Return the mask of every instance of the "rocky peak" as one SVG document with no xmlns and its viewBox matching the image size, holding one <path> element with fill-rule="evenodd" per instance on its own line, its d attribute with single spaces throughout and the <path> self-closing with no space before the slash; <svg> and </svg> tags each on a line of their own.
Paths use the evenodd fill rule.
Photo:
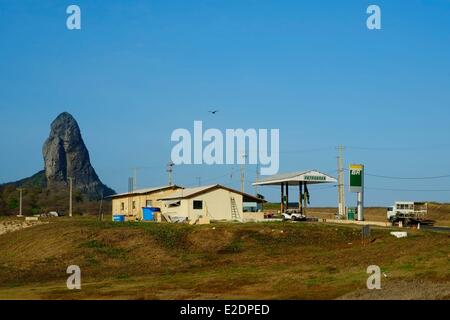
<svg viewBox="0 0 450 320">
<path fill-rule="evenodd" d="M 106 196 L 114 193 L 114 191 L 104 185 L 100 180 L 90 162 L 89 153 L 82 138 L 79 126 L 74 118 L 71 114 L 64 112 L 59 115 L 51 124 L 51 132 L 43 147 L 43 154 L 45 166 L 45 174 L 48 188 L 67 186 L 68 177 L 73 177 L 75 187 L 92 198 L 98 197 L 102 195 Z"/>
</svg>

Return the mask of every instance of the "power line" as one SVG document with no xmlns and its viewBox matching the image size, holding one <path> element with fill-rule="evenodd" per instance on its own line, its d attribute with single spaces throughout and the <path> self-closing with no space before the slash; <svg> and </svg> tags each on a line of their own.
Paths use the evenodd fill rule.
<svg viewBox="0 0 450 320">
<path fill-rule="evenodd" d="M 450 192 L 450 189 L 403 189 L 393 188 L 373 187 L 369 187 L 365 186 L 364 188 L 370 190 L 390 191 L 409 192 Z M 345 186 L 348 187 L 348 185 Z"/>
<path fill-rule="evenodd" d="M 410 150 L 412 151 L 414 150 L 435 149 L 450 148 L 450 144 L 443 144 L 442 145 L 438 145 L 416 146 L 396 146 L 380 147 L 376 147 L 354 146 L 348 146 L 348 149 L 353 150 L 358 150 L 377 151 L 393 151 L 397 150 L 402 151 Z"/>
<path fill-rule="evenodd" d="M 450 178 L 450 174 L 441 175 L 437 176 L 433 176 L 413 177 L 405 177 L 393 176 L 381 175 L 375 174 L 365 173 L 365 175 L 373 177 L 388 179 L 397 180 L 428 180 L 437 179 Z M 344 169 L 347 170 L 348 172 L 348 169 Z"/>
<path fill-rule="evenodd" d="M 450 178 L 450 174 L 448 175 L 435 176 L 421 177 L 404 177 L 388 176 L 380 175 L 365 173 L 365 175 L 373 177 L 389 179 L 398 180 L 428 180 L 437 179 Z"/>
<path fill-rule="evenodd" d="M 371 190 L 390 191 L 410 192 L 450 192 L 450 189 L 394 189 L 388 188 L 370 187 L 365 187 L 365 189 Z"/>
<path fill-rule="evenodd" d="M 228 173 L 218 176 L 206 179 L 202 179 L 203 184 L 206 180 L 206 182 L 218 180 L 223 178 L 228 177 L 230 176 L 230 172 L 229 171 Z M 231 170 L 231 174 L 235 173 L 235 171 L 237 170 L 233 169 Z"/>
</svg>

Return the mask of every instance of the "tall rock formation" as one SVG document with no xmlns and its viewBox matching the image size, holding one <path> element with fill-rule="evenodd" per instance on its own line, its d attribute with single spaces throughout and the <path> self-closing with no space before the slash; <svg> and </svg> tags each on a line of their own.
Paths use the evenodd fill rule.
<svg viewBox="0 0 450 320">
<path fill-rule="evenodd" d="M 74 186 L 92 199 L 99 198 L 101 195 L 106 196 L 116 193 L 114 191 L 103 184 L 96 173 L 90 162 L 89 153 L 82 138 L 79 126 L 73 116 L 66 112 L 64 112 L 57 117 L 51 125 L 51 132 L 43 147 L 43 152 L 45 167 L 45 174 L 48 188 L 57 188 L 67 186 L 68 177 L 74 178 Z"/>
</svg>

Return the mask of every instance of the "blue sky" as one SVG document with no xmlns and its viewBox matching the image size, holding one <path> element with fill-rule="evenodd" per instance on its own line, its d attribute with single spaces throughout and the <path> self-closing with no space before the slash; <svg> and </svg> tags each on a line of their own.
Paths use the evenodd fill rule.
<svg viewBox="0 0 450 320">
<path fill-rule="evenodd" d="M 193 128 L 193 120 L 203 120 L 206 128 L 280 128 L 280 172 L 287 172 L 314 168 L 336 175 L 336 145 L 349 146 L 345 153 L 346 163 L 364 163 L 369 174 L 405 177 L 420 177 L 450 174 L 450 110 L 450 0 L 408 1 L 253 1 L 245 0 L 203 1 L 46 1 L 0 0 L 0 150 L 0 182 L 16 180 L 30 175 L 43 168 L 41 147 L 48 134 L 51 121 L 63 110 L 72 113 L 79 123 L 95 169 L 103 181 L 117 191 L 125 191 L 132 167 L 139 167 L 138 187 L 161 185 L 167 182 L 165 164 L 169 161 L 171 148 L 170 134 L 176 128 Z M 371 205 L 387 205 L 396 200 L 422 200 L 449 201 L 450 191 L 399 191 L 404 190 L 450 190 L 450 178 L 423 180 L 397 180 L 367 176 L 366 204 Z M 175 168 L 175 183 L 195 186 L 199 176 L 205 184 L 220 183 L 239 188 L 238 166 L 180 166 Z M 382 30 L 372 32 L 366 28 L 366 8 L 371 4 L 380 5 L 382 12 Z M 66 27 L 66 7 L 71 4 L 79 5 L 82 12 L 82 31 L 69 31 Z M 337 197 L 336 188 L 312 190 L 312 205 L 335 205 Z M 278 190 L 268 188 L 259 190 L 271 200 L 277 200 Z M 255 178 L 255 166 L 247 166 L 248 182 Z M 207 113 L 213 107 L 221 110 L 214 117 Z M 355 196 L 348 194 L 348 203 L 354 204 Z"/>
</svg>

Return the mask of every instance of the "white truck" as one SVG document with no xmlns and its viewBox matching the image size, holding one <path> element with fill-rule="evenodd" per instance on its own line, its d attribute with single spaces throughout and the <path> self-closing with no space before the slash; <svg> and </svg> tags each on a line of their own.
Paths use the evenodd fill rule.
<svg viewBox="0 0 450 320">
<path fill-rule="evenodd" d="M 395 205 L 387 208 L 387 219 L 394 224 L 402 222 L 403 226 L 412 225 L 416 225 L 420 223 L 424 222 L 428 212 L 428 207 L 426 202 L 397 201 L 399 202 L 395 202 Z"/>
</svg>

